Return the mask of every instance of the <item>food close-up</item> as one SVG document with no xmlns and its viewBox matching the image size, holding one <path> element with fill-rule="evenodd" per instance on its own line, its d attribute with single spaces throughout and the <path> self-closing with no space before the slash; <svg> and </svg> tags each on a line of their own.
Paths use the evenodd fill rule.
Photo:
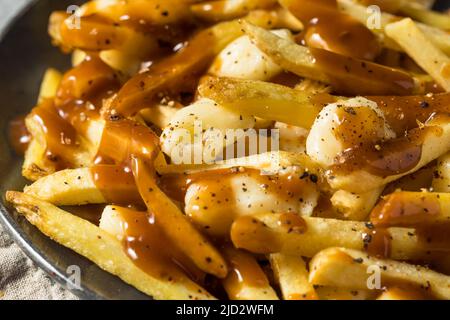
<svg viewBox="0 0 450 320">
<path fill-rule="evenodd" d="M 450 13 L 424 0 L 91 0 L 70 11 L 53 11 L 48 19 L 48 39 L 72 65 L 66 69 L 56 69 L 49 60 L 47 70 L 40 76 L 40 90 L 35 102 L 9 122 L 7 135 L 10 147 L 21 159 L 21 175 L 27 180 L 24 188 L 10 188 L 3 194 L 5 205 L 55 242 L 71 250 L 154 300 L 450 300 L 450 79 Z"/>
</svg>

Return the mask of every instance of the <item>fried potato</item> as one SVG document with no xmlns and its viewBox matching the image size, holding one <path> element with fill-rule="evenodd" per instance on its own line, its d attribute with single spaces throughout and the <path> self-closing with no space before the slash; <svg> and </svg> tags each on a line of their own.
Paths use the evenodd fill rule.
<svg viewBox="0 0 450 320">
<path fill-rule="evenodd" d="M 445 30 L 450 30 L 450 17 L 448 14 L 440 13 L 430 10 L 425 9 L 424 7 L 419 4 L 415 3 L 409 3 L 409 1 L 403 1 L 403 4 L 400 10 L 405 16 L 409 16 L 415 20 L 426 24 L 432 26 Z"/>
<path fill-rule="evenodd" d="M 267 277 L 253 256 L 245 252 L 228 247 L 224 251 L 230 266 L 230 271 L 227 277 L 222 280 L 223 286 L 231 300 L 278 300 L 276 293 L 270 285 Z"/>
<path fill-rule="evenodd" d="M 58 70 L 51 68 L 50 68 L 46 70 L 46 71 L 43 78 L 40 89 L 38 101 L 38 104 L 42 102 L 45 99 L 47 99 L 55 97 L 56 93 L 57 93 L 58 87 L 62 79 L 62 75 Z"/>
<path fill-rule="evenodd" d="M 192 75 L 200 72 L 207 68 L 217 54 L 230 42 L 242 35 L 241 27 L 237 21 L 230 21 L 221 23 L 202 31 L 189 41 L 189 44 L 175 54 L 168 58 L 153 66 L 151 70 L 137 75 L 128 81 L 119 92 L 116 99 L 113 102 L 112 109 L 120 114 L 131 115 L 144 108 L 155 99 L 158 92 L 178 87 Z M 170 70 L 169 74 L 166 70 Z"/>
<path fill-rule="evenodd" d="M 406 95 L 421 89 L 414 81 L 410 75 L 400 70 L 389 68 L 378 64 L 344 56 L 321 49 L 309 48 L 299 45 L 292 41 L 280 38 L 268 31 L 244 21 L 243 26 L 245 31 L 250 37 L 259 49 L 273 59 L 274 62 L 284 69 L 300 76 L 335 86 L 342 94 L 351 95 Z M 320 61 L 324 62 L 328 65 L 324 67 L 318 61 L 320 56 Z M 346 66 L 341 68 L 336 68 L 336 65 Z M 396 81 L 388 80 L 395 77 Z"/>
<path fill-rule="evenodd" d="M 295 214 L 274 214 L 268 213 L 242 217 L 238 219 L 233 223 L 231 231 L 231 238 L 235 246 L 258 254 L 279 253 L 308 257 L 312 257 L 320 251 L 333 246 L 337 246 L 359 250 L 363 250 L 372 240 L 368 235 L 369 230 L 364 222 L 346 221 L 326 218 L 304 217 L 300 218 Z M 390 240 L 390 258 L 401 260 L 426 259 L 432 251 L 438 251 L 443 248 L 439 245 L 433 248 L 433 244 L 428 244 L 421 241 L 411 228 L 389 228 Z M 283 220 L 298 224 L 298 231 L 287 225 L 283 225 Z"/>
<path fill-rule="evenodd" d="M 253 155 L 246 157 L 238 158 L 227 160 L 217 164 L 183 165 L 157 165 L 156 168 L 157 172 L 162 175 L 169 174 L 188 174 L 200 172 L 215 171 L 225 169 L 239 168 L 241 167 L 260 170 L 265 174 L 275 174 L 284 168 L 292 166 L 297 166 L 303 168 L 310 173 L 320 177 L 323 170 L 306 155 L 302 153 L 296 153 L 280 151 L 274 151 L 261 154 Z M 323 183 L 323 181 L 318 182 Z"/>
<path fill-rule="evenodd" d="M 301 127 L 310 128 L 322 106 L 319 99 L 315 100 L 312 95 L 304 92 L 268 82 L 223 78 L 207 77 L 198 88 L 199 95 L 209 98 L 215 101 L 221 106 L 235 111 L 248 116 L 253 115 L 261 118 L 274 120 Z"/>
<path fill-rule="evenodd" d="M 200 287 L 191 281 L 187 277 L 179 282 L 171 282 L 165 279 L 159 279 L 151 276 L 138 268 L 126 254 L 122 244 L 113 236 L 87 221 L 77 217 L 48 203 L 23 193 L 9 191 L 6 196 L 7 201 L 11 202 L 19 212 L 23 214 L 29 222 L 36 226 L 39 230 L 57 242 L 71 249 L 90 260 L 106 271 L 115 275 L 139 290 L 157 299 L 209 299 L 213 298 Z"/>
<path fill-rule="evenodd" d="M 320 300 L 336 300 L 340 301 L 341 300 L 372 300 L 377 297 L 377 292 L 372 291 L 367 289 L 368 290 L 359 290 L 344 288 L 331 287 L 327 287 L 315 285 L 317 294 L 318 294 Z"/>
<path fill-rule="evenodd" d="M 270 261 L 276 280 L 280 287 L 284 300 L 311 300 L 318 299 L 318 297 L 313 286 L 309 282 L 309 273 L 305 262 L 302 257 L 296 256 L 291 256 L 277 253 L 279 254 L 270 254 Z"/>
<path fill-rule="evenodd" d="M 106 203 L 106 200 L 102 193 L 97 187 L 95 183 L 94 178 L 89 168 L 80 168 L 78 169 L 70 169 L 59 171 L 38 180 L 30 186 L 25 187 L 24 192 L 29 195 L 44 201 L 49 202 L 57 206 L 63 206 Z"/>
<path fill-rule="evenodd" d="M 342 190 L 336 191 L 331 198 L 331 202 L 336 210 L 341 216 L 347 220 L 360 221 L 366 220 L 366 219 L 370 212 L 373 208 L 378 200 L 383 190 L 383 187 L 363 193 L 355 193 Z"/>
<path fill-rule="evenodd" d="M 371 221 L 377 226 L 388 227 L 392 226 L 407 227 L 414 227 L 433 224 L 443 225 L 450 221 L 450 193 L 418 192 L 411 192 L 399 191 L 383 197 L 383 198 L 371 214 Z M 430 243 L 432 242 L 433 234 L 426 240 Z M 450 225 L 448 229 L 450 230 Z"/>
<path fill-rule="evenodd" d="M 450 91 L 450 58 L 430 41 L 427 37 L 410 18 L 406 18 L 398 22 L 388 24 L 385 29 L 387 35 L 393 39 L 413 58 L 415 62 L 432 76 L 447 92 Z"/>
<path fill-rule="evenodd" d="M 190 9 L 196 17 L 200 18 L 207 21 L 219 21 L 228 20 L 244 16 L 253 10 L 260 9 L 269 9 L 277 4 L 277 0 L 219 0 L 217 1 L 207 1 L 192 5 Z"/>
<path fill-rule="evenodd" d="M 312 284 L 365 290 L 369 289 L 371 268 L 377 268 L 381 277 L 381 287 L 410 286 L 423 291 L 425 295 L 429 295 L 441 299 L 449 300 L 450 296 L 450 277 L 443 275 L 420 266 L 416 266 L 406 263 L 389 260 L 383 260 L 371 257 L 365 253 L 360 251 L 341 248 L 329 248 L 317 254 L 310 262 L 310 274 L 309 279 Z"/>
<path fill-rule="evenodd" d="M 422 23 L 418 23 L 418 27 L 425 33 L 427 38 L 436 46 L 446 54 L 450 54 L 450 38 L 449 34 L 445 31 L 438 28 L 426 25 Z M 338 0 L 338 4 L 340 9 L 365 25 L 367 23 L 370 13 L 368 13 L 366 6 L 356 3 L 352 0 Z M 381 12 L 380 27 L 380 31 L 384 33 L 386 25 L 397 21 L 400 19 L 399 17 L 385 12 Z M 395 42 L 391 42 L 387 41 L 386 45 L 391 48 L 398 50 L 403 50 Z"/>
<path fill-rule="evenodd" d="M 24 162 L 22 168 L 22 175 L 26 178 L 31 181 L 35 181 L 41 178 L 51 174 L 55 172 L 56 168 L 55 163 L 49 160 L 46 156 L 46 148 L 39 143 L 37 139 L 32 138 L 24 156 Z"/>
<path fill-rule="evenodd" d="M 436 168 L 434 172 L 434 176 L 432 184 L 433 191 L 438 192 L 450 192 L 450 153 L 447 154 L 438 159 Z"/>
<path fill-rule="evenodd" d="M 228 270 L 224 259 L 215 247 L 197 230 L 193 226 L 186 217 L 167 195 L 164 194 L 157 185 L 152 173 L 149 169 L 145 167 L 145 163 L 141 160 L 134 158 L 132 162 L 135 179 L 140 193 L 149 211 L 153 213 L 168 237 L 180 246 L 181 251 L 185 253 L 201 270 L 214 275 L 220 278 L 224 278 L 227 274 Z"/>
</svg>

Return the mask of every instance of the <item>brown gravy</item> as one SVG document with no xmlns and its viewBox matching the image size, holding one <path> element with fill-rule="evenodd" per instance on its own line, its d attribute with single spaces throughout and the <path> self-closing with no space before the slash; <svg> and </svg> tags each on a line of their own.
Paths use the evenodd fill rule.
<svg viewBox="0 0 450 320">
<path fill-rule="evenodd" d="M 139 268 L 151 275 L 161 279 L 168 279 L 170 282 L 183 281 L 183 272 L 191 277 L 194 281 L 201 282 L 204 276 L 203 272 L 199 271 L 186 256 L 177 249 L 158 226 L 155 218 L 152 214 L 145 212 L 140 212 L 121 208 L 121 216 L 124 220 L 123 226 L 125 233 L 124 246 L 127 254 Z"/>
<path fill-rule="evenodd" d="M 306 28 L 306 30 L 303 35 L 305 44 L 311 47 L 323 49 L 354 58 L 372 61 L 380 53 L 381 47 L 373 33 L 365 26 L 350 16 L 341 12 L 338 8 L 336 0 L 317 0 L 313 1 L 307 0 L 291 1 L 288 8 L 294 15 L 302 21 Z"/>
<path fill-rule="evenodd" d="M 27 149 L 29 144 L 31 140 L 31 135 L 27 129 L 25 124 L 25 120 L 26 116 L 21 115 L 10 121 L 8 129 L 8 137 L 10 143 L 17 155 L 23 155 Z"/>
</svg>

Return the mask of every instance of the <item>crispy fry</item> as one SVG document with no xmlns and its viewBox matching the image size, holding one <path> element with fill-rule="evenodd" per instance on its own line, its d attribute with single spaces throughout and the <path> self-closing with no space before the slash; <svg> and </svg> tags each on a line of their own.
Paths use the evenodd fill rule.
<svg viewBox="0 0 450 320">
<path fill-rule="evenodd" d="M 416 62 L 419 65 L 431 75 L 446 91 L 450 91 L 450 58 L 432 43 L 427 37 L 410 18 L 406 18 L 401 21 L 389 24 L 385 27 L 386 34 L 397 42 Z"/>
<path fill-rule="evenodd" d="M 205 30 L 196 35 L 189 43 L 189 44 L 177 53 L 154 66 L 151 70 L 136 76 L 126 83 L 119 93 L 113 104 L 112 108 L 120 114 L 130 115 L 135 113 L 141 109 L 145 108 L 147 104 L 152 102 L 158 92 L 174 88 L 190 78 L 191 75 L 196 74 L 206 69 L 215 56 L 230 42 L 240 36 L 242 33 L 239 23 L 235 21 L 221 23 Z"/>
<path fill-rule="evenodd" d="M 353 249 L 362 250 L 366 247 L 368 230 L 364 222 L 358 222 L 309 217 L 295 218 L 295 214 L 289 214 L 287 219 L 285 214 L 259 214 L 251 216 L 241 217 L 233 223 L 231 231 L 231 238 L 235 246 L 256 253 L 280 253 L 308 257 L 312 257 L 320 251 L 333 246 L 340 246 Z M 390 245 L 390 258 L 403 260 L 426 259 L 430 251 L 438 251 L 442 249 L 440 245 L 436 247 L 421 242 L 411 228 L 390 228 L 389 233 L 391 238 Z M 302 220 L 299 232 L 292 231 L 281 223 L 286 219 L 294 221 Z"/>
<path fill-rule="evenodd" d="M 196 230 L 179 209 L 158 187 L 152 173 L 145 167 L 145 163 L 141 160 L 135 158 L 132 163 L 133 165 L 133 171 L 139 191 L 149 211 L 153 213 L 166 233 L 174 242 L 179 244 L 180 248 L 187 256 L 191 258 L 198 267 L 204 271 L 215 275 L 220 278 L 226 277 L 227 271 L 227 267 L 223 258 L 214 246 L 202 235 Z"/>
<path fill-rule="evenodd" d="M 309 274 L 306 264 L 302 257 L 285 255 L 283 254 L 271 254 L 270 259 L 271 265 L 277 282 L 280 286 L 283 297 L 286 300 L 313 300 L 318 298 L 314 288 L 309 282 L 308 278 Z"/>
<path fill-rule="evenodd" d="M 432 184 L 433 191 L 438 192 L 450 192 L 450 153 L 447 154 L 438 159 L 436 168 L 434 172 L 434 176 Z"/>
<path fill-rule="evenodd" d="M 219 0 L 217 1 L 207 1 L 192 5 L 191 9 L 194 15 L 202 19 L 209 21 L 219 21 L 228 20 L 244 16 L 253 10 L 260 9 L 269 9 L 277 4 L 277 0 Z"/>
<path fill-rule="evenodd" d="M 45 99 L 53 98 L 56 95 L 58 87 L 62 79 L 62 75 L 59 71 L 55 69 L 50 68 L 46 70 L 44 77 L 41 84 L 38 101 L 38 104 L 42 102 Z"/>
<path fill-rule="evenodd" d="M 360 251 L 341 248 L 329 248 L 318 253 L 310 262 L 310 269 L 311 271 L 309 279 L 312 284 L 341 287 L 366 290 L 371 283 L 370 275 L 374 273 L 373 268 L 378 268 L 377 270 L 381 277 L 381 287 L 408 286 L 422 290 L 425 295 L 429 295 L 441 299 L 450 299 L 450 277 L 435 272 L 425 268 L 391 260 L 382 260 L 371 257 L 365 253 Z"/>
<path fill-rule="evenodd" d="M 383 190 L 383 187 L 364 193 L 354 193 L 342 190 L 335 192 L 331 198 L 332 203 L 338 213 L 347 220 L 360 221 L 366 220 L 366 219 L 370 212 L 373 208 L 378 200 Z"/>
<path fill-rule="evenodd" d="M 37 227 L 42 232 L 59 243 L 71 249 L 92 261 L 101 268 L 119 277 L 139 290 L 157 299 L 210 299 L 213 297 L 187 278 L 177 282 L 172 282 L 162 279 L 154 278 L 137 267 L 126 254 L 120 242 L 108 233 L 87 221 L 70 214 L 46 202 L 25 194 L 11 191 L 7 193 L 7 200 L 13 204 L 19 212 L 26 216 L 28 221 Z"/>
<path fill-rule="evenodd" d="M 244 21 L 243 26 L 246 32 L 254 42 L 257 47 L 273 59 L 281 67 L 298 75 L 332 85 L 344 94 L 355 95 L 353 94 L 382 95 L 386 95 L 390 94 L 399 95 L 406 95 L 419 90 L 411 76 L 402 71 L 386 67 L 381 65 L 344 56 L 320 49 L 310 48 L 298 45 L 294 42 L 283 39 L 265 30 Z M 327 65 L 322 67 L 321 63 Z"/>
<path fill-rule="evenodd" d="M 225 249 L 225 253 L 230 265 L 230 273 L 226 278 L 222 280 L 225 289 L 228 295 L 231 300 L 278 300 L 276 293 L 270 285 L 266 276 L 254 257 L 251 255 L 242 251 L 230 247 Z"/>
<path fill-rule="evenodd" d="M 261 118 L 274 120 L 305 128 L 309 128 L 312 124 L 321 108 L 320 99 L 315 100 L 311 94 L 286 87 L 262 81 L 242 80 L 227 78 L 221 78 L 209 77 L 202 82 L 198 89 L 200 95 L 211 99 L 217 102 L 220 106 L 234 110 L 249 116 L 254 115 Z"/>
</svg>

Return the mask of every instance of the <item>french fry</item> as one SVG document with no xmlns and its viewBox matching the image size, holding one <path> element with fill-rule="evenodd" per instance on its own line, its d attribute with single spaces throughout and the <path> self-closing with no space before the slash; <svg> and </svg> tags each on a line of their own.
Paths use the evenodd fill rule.
<svg viewBox="0 0 450 320">
<path fill-rule="evenodd" d="M 83 168 L 62 170 L 42 178 L 24 189 L 25 193 L 58 206 L 66 206 L 90 204 L 117 203 L 122 203 L 126 204 L 135 203 L 141 203 L 140 198 L 136 187 L 132 175 L 119 166 L 109 165 L 101 165 L 90 168 Z M 108 177 L 104 182 L 105 177 Z"/>
<path fill-rule="evenodd" d="M 371 257 L 365 253 L 360 251 L 341 248 L 329 248 L 317 254 L 310 262 L 310 274 L 309 279 L 312 284 L 365 290 L 369 289 L 372 284 L 376 285 L 376 281 L 371 282 L 370 274 L 374 274 L 374 268 L 379 272 L 381 285 L 380 289 L 383 287 L 410 286 L 422 291 L 427 295 L 446 300 L 450 299 L 450 277 L 443 275 L 420 266 L 416 266 L 401 262 L 390 260 L 383 260 Z"/>
<path fill-rule="evenodd" d="M 176 205 L 158 187 L 151 171 L 145 167 L 145 163 L 141 160 L 134 158 L 132 162 L 134 176 L 140 193 L 149 211 L 153 213 L 163 229 L 170 239 L 179 245 L 181 250 L 202 270 L 215 275 L 220 278 L 224 278 L 227 273 L 227 267 L 224 259 L 213 245 L 198 231 L 193 226 Z"/>
<path fill-rule="evenodd" d="M 46 152 L 46 148 L 39 143 L 36 139 L 32 138 L 24 156 L 24 162 L 22 168 L 22 175 L 26 178 L 31 181 L 35 181 L 39 179 L 55 172 L 56 168 L 55 163 L 52 162 L 45 157 Z"/>
<path fill-rule="evenodd" d="M 231 159 L 218 164 L 180 165 L 168 165 L 164 164 L 156 166 L 157 172 L 162 175 L 173 174 L 189 174 L 201 172 L 222 170 L 242 167 L 259 170 L 268 173 L 275 174 L 284 168 L 292 166 L 298 166 L 313 174 L 320 176 L 322 169 L 307 156 L 305 154 L 280 151 L 276 151 L 239 158 Z"/>
<path fill-rule="evenodd" d="M 392 226 L 407 227 L 415 227 L 423 225 L 448 223 L 450 220 L 450 193 L 418 192 L 405 192 L 399 191 L 384 197 L 377 206 L 371 213 L 371 221 L 377 226 L 388 227 Z M 428 242 L 432 242 L 433 235 L 430 235 Z"/>
<path fill-rule="evenodd" d="M 267 82 L 248 80 L 242 80 L 227 78 L 223 78 L 207 77 L 198 88 L 199 95 L 209 98 L 217 102 L 220 106 L 231 109 L 246 115 L 253 115 L 265 119 L 270 119 L 306 128 L 310 128 L 322 106 L 320 99 L 315 100 L 311 94 L 279 85 Z M 333 100 L 332 96 L 331 98 L 323 97 L 327 100 Z"/>
<path fill-rule="evenodd" d="M 447 154 L 438 159 L 436 168 L 434 172 L 434 176 L 432 184 L 433 191 L 438 192 L 450 192 L 450 153 Z"/>
<path fill-rule="evenodd" d="M 253 256 L 245 252 L 228 247 L 229 248 L 225 248 L 225 253 L 230 265 L 230 271 L 227 277 L 222 280 L 223 286 L 231 300 L 278 300 L 276 293 L 270 285 L 267 277 Z"/>
<path fill-rule="evenodd" d="M 36 226 L 39 230 L 57 242 L 69 248 L 90 260 L 106 271 L 115 275 L 139 290 L 157 299 L 209 299 L 214 298 L 186 277 L 177 282 L 171 282 L 166 279 L 161 279 L 151 276 L 138 268 L 126 254 L 122 244 L 113 236 L 87 221 L 77 217 L 46 202 L 25 194 L 11 191 L 7 193 L 7 200 L 13 204 L 17 210 L 25 216 L 29 222 Z"/>
<path fill-rule="evenodd" d="M 377 299 L 378 300 L 425 300 L 427 297 L 418 290 L 405 289 L 394 287 L 393 287 L 384 291 Z"/>
<path fill-rule="evenodd" d="M 329 287 L 320 286 L 316 285 L 316 291 L 321 301 L 322 300 L 372 300 L 377 297 L 377 293 L 370 290 L 358 290 L 345 288 Z"/>
<path fill-rule="evenodd" d="M 425 33 L 427 38 L 436 46 L 448 55 L 450 52 L 450 36 L 446 31 L 422 23 L 418 23 L 418 27 Z M 365 25 L 368 20 L 370 13 L 368 13 L 366 6 L 355 3 L 353 0 L 338 0 L 338 5 L 341 10 L 350 15 Z M 376 29 L 372 31 L 385 32 L 385 28 L 387 24 L 395 22 L 399 20 L 399 17 L 385 12 L 381 12 L 380 29 Z M 401 50 L 403 49 L 394 42 L 389 43 L 389 38 L 384 44 L 393 49 Z"/>
<path fill-rule="evenodd" d="M 313 286 L 309 282 L 309 273 L 305 262 L 302 257 L 296 256 L 291 256 L 277 253 L 279 254 L 270 254 L 270 261 L 276 280 L 280 287 L 284 300 L 317 300 L 318 296 Z"/>
<path fill-rule="evenodd" d="M 406 18 L 401 21 L 389 24 L 385 27 L 386 34 L 397 42 L 416 62 L 419 65 L 433 77 L 446 91 L 450 91 L 450 58 L 438 48 L 434 46 L 432 42 L 427 37 L 410 18 Z"/>
<path fill-rule="evenodd" d="M 62 75 L 58 70 L 51 68 L 50 68 L 46 70 L 46 71 L 41 84 L 38 101 L 38 104 L 42 102 L 45 99 L 47 99 L 55 97 L 56 93 L 57 93 L 58 87 L 62 79 Z"/>
<path fill-rule="evenodd" d="M 188 45 L 177 53 L 154 66 L 151 70 L 137 75 L 128 81 L 119 92 L 111 108 L 120 114 L 128 115 L 133 114 L 142 109 L 155 98 L 157 93 L 163 90 L 173 89 L 185 81 L 190 76 L 206 69 L 215 56 L 230 42 L 242 35 L 241 27 L 237 21 L 231 21 L 218 24 L 201 32 L 192 38 Z"/>
<path fill-rule="evenodd" d="M 374 190 L 363 193 L 355 193 L 342 190 L 336 191 L 331 198 L 331 202 L 336 210 L 340 215 L 347 220 L 360 221 L 366 220 L 366 219 L 370 212 L 373 208 L 378 200 L 384 188 L 379 188 Z"/>
<path fill-rule="evenodd" d="M 188 22 L 193 18 L 189 8 L 193 1 L 175 0 L 158 0 L 154 1 L 142 0 L 134 0 L 125 2 L 113 0 L 95 0 L 88 2 L 81 7 L 80 14 L 82 16 L 86 16 L 100 14 L 116 22 L 122 22 L 124 16 L 128 16 L 132 17 L 138 21 L 140 20 L 147 24 L 159 26 L 182 24 Z"/>
<path fill-rule="evenodd" d="M 330 84 L 337 89 L 343 94 L 353 95 L 357 94 L 362 95 L 407 95 L 420 89 L 415 83 L 411 75 L 399 70 L 390 68 L 374 63 L 360 60 L 344 56 L 324 50 L 313 48 L 309 48 L 299 45 L 292 41 L 280 38 L 268 31 L 244 21 L 243 24 L 245 31 L 250 37 L 258 48 L 274 60 L 281 67 L 302 77 L 308 78 L 328 84 Z"/>
<path fill-rule="evenodd" d="M 310 257 L 329 247 L 336 246 L 359 250 L 363 250 L 372 239 L 368 234 L 366 223 L 362 222 L 348 221 L 310 217 L 296 218 L 294 214 L 259 214 L 239 218 L 233 223 L 231 231 L 231 238 L 235 246 L 259 254 L 280 253 L 299 256 Z M 432 251 L 439 251 L 443 248 L 439 245 L 435 247 L 421 241 L 411 228 L 389 228 L 390 242 L 390 258 L 398 260 L 405 260 L 426 259 Z M 298 221 L 300 218 L 303 222 L 297 223 L 300 230 L 296 231 L 283 224 L 283 221 Z"/>
<path fill-rule="evenodd" d="M 162 129 L 168 126 L 171 120 L 176 113 L 179 109 L 175 107 L 159 105 L 155 107 L 144 109 L 140 111 L 140 115 L 143 117 L 146 122 L 151 123 Z"/>
<path fill-rule="evenodd" d="M 404 1 L 400 11 L 407 16 L 408 16 L 427 25 L 436 27 L 445 30 L 450 30 L 450 16 L 447 14 L 440 13 L 430 10 L 424 8 L 420 4 L 414 3 L 409 3 L 409 1 Z"/>
<path fill-rule="evenodd" d="M 81 168 L 79 169 L 70 169 L 59 171 L 38 180 L 34 183 L 24 189 L 25 194 L 50 203 L 57 206 L 72 205 L 97 204 L 106 203 L 106 200 L 101 192 L 96 186 L 92 175 L 89 168 Z"/>
<path fill-rule="evenodd" d="M 228 20 L 244 16 L 253 10 L 260 9 L 269 9 L 277 4 L 277 0 L 220 0 L 218 1 L 209 1 L 193 4 L 190 8 L 194 15 L 202 19 L 209 21 L 219 21 Z"/>
</svg>

